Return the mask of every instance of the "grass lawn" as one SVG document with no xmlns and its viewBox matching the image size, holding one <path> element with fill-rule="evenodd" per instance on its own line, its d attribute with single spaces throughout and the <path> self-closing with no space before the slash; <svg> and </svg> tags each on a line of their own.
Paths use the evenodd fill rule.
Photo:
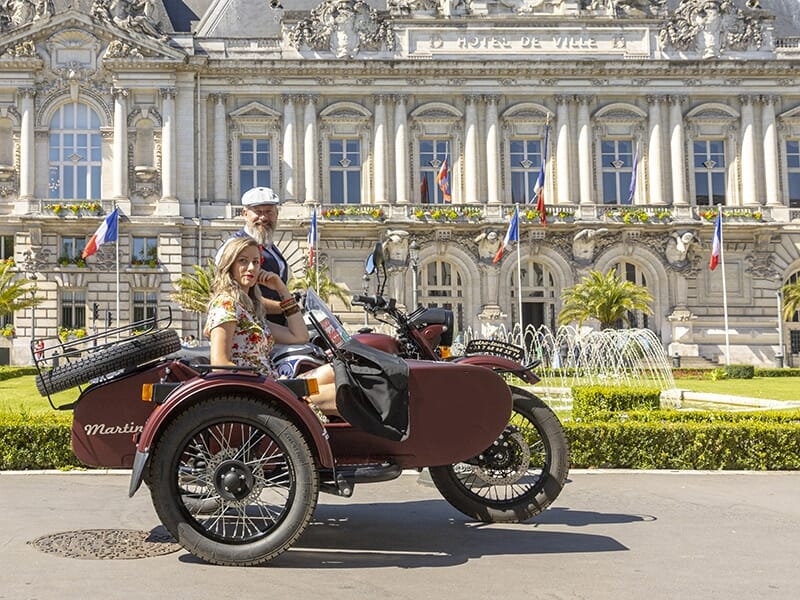
<svg viewBox="0 0 800 600">
<path fill-rule="evenodd" d="M 7 414 L 45 414 L 50 413 L 71 414 L 71 411 L 54 411 L 51 407 L 47 398 L 40 395 L 35 384 L 35 376 L 29 375 L 0 381 L 0 415 Z M 67 391 L 57 393 L 52 396 L 53 403 L 57 406 L 70 403 L 77 399 L 79 392 L 78 387 Z"/>
<path fill-rule="evenodd" d="M 796 401 L 800 400 L 800 378 L 790 377 L 755 377 L 751 379 L 726 379 L 715 381 L 709 379 L 689 378 L 679 378 L 675 380 L 677 388 L 696 392 L 721 394 L 757 398 L 761 399 L 786 400 Z"/>
</svg>

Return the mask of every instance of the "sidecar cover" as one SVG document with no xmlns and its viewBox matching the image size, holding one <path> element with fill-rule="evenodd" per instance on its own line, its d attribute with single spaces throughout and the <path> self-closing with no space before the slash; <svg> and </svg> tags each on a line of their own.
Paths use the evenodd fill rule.
<svg viewBox="0 0 800 600">
<path fill-rule="evenodd" d="M 369 433 L 395 441 L 403 441 L 409 436 L 408 365 L 403 359 L 368 346 L 351 338 L 343 343 L 333 362 L 336 385 L 336 405 L 341 416 L 353 426 Z"/>
</svg>

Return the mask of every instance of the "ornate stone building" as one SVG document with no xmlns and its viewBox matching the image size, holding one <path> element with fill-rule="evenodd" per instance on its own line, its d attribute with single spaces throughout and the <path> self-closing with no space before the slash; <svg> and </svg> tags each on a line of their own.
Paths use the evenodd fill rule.
<svg viewBox="0 0 800 600">
<path fill-rule="evenodd" d="M 19 275 L 36 279 L 41 305 L 3 318 L 15 336 L 0 339 L 6 362 L 29 363 L 31 335 L 56 335 L 57 328 L 103 330 L 107 316 L 126 324 L 168 304 L 175 280 L 204 261 L 239 224 L 239 196 L 252 185 L 270 185 L 284 198 L 279 242 L 302 273 L 311 210 L 319 209 L 320 253 L 336 279 L 361 292 L 363 259 L 377 239 L 390 240 L 390 292 L 404 303 L 448 304 L 456 311 L 459 327 L 488 331 L 519 321 L 516 251 L 493 263 L 514 203 L 521 203 L 522 318 L 526 324 L 554 326 L 562 290 L 591 270 L 615 268 L 628 279 L 647 286 L 655 298 L 653 316 L 633 315 L 635 323 L 657 331 L 669 353 L 720 361 L 725 349 L 721 269 L 707 269 L 716 204 L 724 205 L 724 251 L 732 360 L 771 364 L 783 343 L 787 353 L 800 353 L 800 330 L 778 319 L 779 289 L 800 273 L 800 20 L 797 0 L 285 0 L 103 0 L 7 0 L 0 9 L 0 259 L 14 258 Z M 116 204 L 121 210 L 118 279 L 115 245 L 106 245 L 84 262 L 78 259 L 87 239 Z M 541 169 L 548 216 L 545 228 L 529 203 Z M 199 333 L 198 316 L 174 312 L 183 333 Z M 449 171 L 449 204 L 436 181 L 444 163 Z M 337 307 L 355 328 L 364 316 Z M 416 260 L 409 260 L 409 247 L 420 248 Z"/>
</svg>

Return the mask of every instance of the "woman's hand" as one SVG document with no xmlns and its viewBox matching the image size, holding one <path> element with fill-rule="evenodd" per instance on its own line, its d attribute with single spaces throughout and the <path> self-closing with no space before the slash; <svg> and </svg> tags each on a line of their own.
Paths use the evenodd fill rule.
<svg viewBox="0 0 800 600">
<path fill-rule="evenodd" d="M 292 296 L 287 287 L 278 274 L 265 270 L 261 270 L 257 278 L 257 283 L 277 292 L 282 298 L 286 298 Z"/>
</svg>

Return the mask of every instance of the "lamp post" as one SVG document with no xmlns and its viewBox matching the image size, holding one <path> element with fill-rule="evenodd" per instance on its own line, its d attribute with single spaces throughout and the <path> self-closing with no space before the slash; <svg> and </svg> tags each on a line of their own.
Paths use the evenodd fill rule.
<svg viewBox="0 0 800 600">
<path fill-rule="evenodd" d="M 370 278 L 368 274 L 364 274 L 362 278 L 364 283 L 363 290 L 365 296 L 369 294 L 369 290 Z M 364 309 L 364 325 L 368 327 L 368 312 Z"/>
<path fill-rule="evenodd" d="M 418 279 L 419 255 L 420 247 L 415 239 L 412 240 L 409 246 L 409 262 L 412 269 L 412 301 L 413 303 L 412 310 L 417 308 L 418 304 Z"/>
<path fill-rule="evenodd" d="M 784 355 L 783 350 L 784 346 L 783 339 L 783 320 L 782 307 L 783 303 L 782 294 L 779 289 L 776 293 L 778 320 L 778 332 L 779 340 L 778 351 L 775 357 L 775 363 L 777 368 L 783 368 L 784 364 Z"/>
</svg>

